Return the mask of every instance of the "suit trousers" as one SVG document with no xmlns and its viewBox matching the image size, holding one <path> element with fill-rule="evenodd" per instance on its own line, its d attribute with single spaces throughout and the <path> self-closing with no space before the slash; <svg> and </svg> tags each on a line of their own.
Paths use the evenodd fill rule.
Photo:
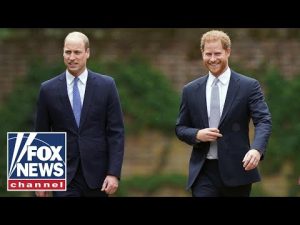
<svg viewBox="0 0 300 225">
<path fill-rule="evenodd" d="M 79 163 L 75 177 L 72 180 L 68 185 L 66 191 L 57 191 L 53 192 L 53 197 L 108 197 L 108 196 L 105 192 L 101 191 L 101 187 L 96 189 L 90 189 L 87 184 L 84 177 L 82 169 L 81 163 Z"/>
<path fill-rule="evenodd" d="M 192 187 L 192 196 L 195 197 L 249 197 L 250 195 L 252 184 L 248 184 L 239 186 L 232 187 L 226 186 L 222 180 L 220 173 L 217 159 L 210 160 L 206 158 L 206 160 Z"/>
</svg>

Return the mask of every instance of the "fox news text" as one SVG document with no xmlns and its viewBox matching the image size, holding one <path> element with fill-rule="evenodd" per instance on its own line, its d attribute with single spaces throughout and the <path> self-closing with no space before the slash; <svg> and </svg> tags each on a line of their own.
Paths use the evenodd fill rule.
<svg viewBox="0 0 300 225">
<path fill-rule="evenodd" d="M 66 132 L 7 132 L 7 191 L 66 191 L 66 186 Z"/>
</svg>

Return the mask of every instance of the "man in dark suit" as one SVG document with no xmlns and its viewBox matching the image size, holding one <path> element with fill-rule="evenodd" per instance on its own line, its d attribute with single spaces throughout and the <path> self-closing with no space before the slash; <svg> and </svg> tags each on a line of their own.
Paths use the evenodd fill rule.
<svg viewBox="0 0 300 225">
<path fill-rule="evenodd" d="M 64 60 L 67 70 L 61 74 L 49 80 L 42 83 L 38 99 L 36 123 L 36 131 L 40 132 L 44 131 L 67 132 L 67 191 L 63 192 L 53 192 L 53 196 L 74 196 L 78 197 L 81 196 L 104 197 L 114 193 L 117 190 L 122 168 L 124 149 L 124 130 L 123 117 L 118 92 L 114 80 L 108 76 L 95 73 L 86 68 L 86 64 L 90 55 L 89 40 L 85 34 L 78 32 L 72 32 L 67 35 L 64 42 L 64 50 L 63 54 Z M 40 191 L 35 194 L 40 197 L 49 196 L 47 192 Z"/>
<path fill-rule="evenodd" d="M 231 51 L 231 42 L 229 36 L 222 31 L 211 30 L 203 35 L 201 41 L 201 49 L 204 64 L 209 71 L 208 75 L 199 78 L 184 86 L 182 96 L 179 113 L 175 129 L 177 137 L 182 141 L 193 146 L 189 167 L 189 174 L 187 188 L 191 190 L 194 197 L 240 196 L 249 197 L 251 191 L 252 183 L 260 181 L 261 178 L 257 169 L 258 163 L 263 159 L 266 149 L 268 140 L 271 133 L 271 116 L 258 81 L 235 72 L 229 68 L 228 61 Z M 253 141 L 251 145 L 249 139 L 249 124 L 251 118 L 256 129 Z"/>
</svg>

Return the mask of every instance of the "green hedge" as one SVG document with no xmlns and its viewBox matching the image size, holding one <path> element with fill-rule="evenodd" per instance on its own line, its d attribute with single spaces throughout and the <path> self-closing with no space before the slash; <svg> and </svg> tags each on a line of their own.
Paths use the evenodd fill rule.
<svg viewBox="0 0 300 225">
<path fill-rule="evenodd" d="M 164 74 L 150 65 L 146 60 L 141 57 L 137 57 L 133 56 L 125 61 L 116 61 L 104 63 L 98 63 L 91 61 L 89 64 L 92 70 L 110 75 L 115 79 L 119 92 L 122 106 L 125 116 L 126 128 L 126 132 L 137 132 L 143 129 L 158 129 L 168 135 L 174 135 L 174 127 L 176 120 L 177 112 L 179 105 L 179 95 L 172 87 L 169 81 Z"/>
</svg>

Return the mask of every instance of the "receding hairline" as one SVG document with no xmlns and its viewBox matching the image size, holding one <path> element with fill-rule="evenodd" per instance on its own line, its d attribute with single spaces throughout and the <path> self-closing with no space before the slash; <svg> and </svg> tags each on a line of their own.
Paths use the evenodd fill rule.
<svg viewBox="0 0 300 225">
<path fill-rule="evenodd" d="M 67 40 L 69 40 L 74 38 L 78 38 L 82 40 L 83 40 L 84 44 L 86 49 L 89 48 L 89 41 L 88 37 L 84 34 L 80 32 L 74 31 L 76 32 L 72 32 L 70 33 L 65 37 L 64 44 L 65 45 Z"/>
</svg>

